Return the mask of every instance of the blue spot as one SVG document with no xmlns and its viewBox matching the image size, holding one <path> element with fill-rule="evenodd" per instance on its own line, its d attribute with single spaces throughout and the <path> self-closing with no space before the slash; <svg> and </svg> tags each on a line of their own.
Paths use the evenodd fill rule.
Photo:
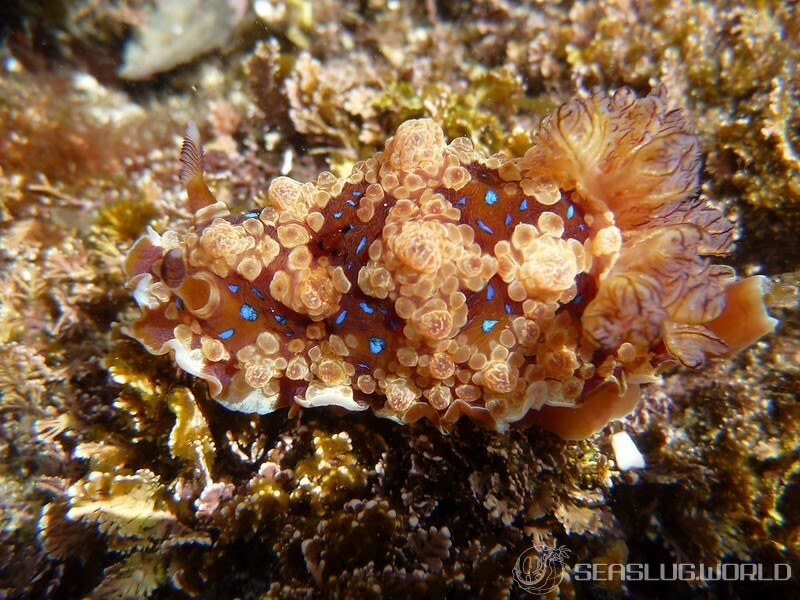
<svg viewBox="0 0 800 600">
<path fill-rule="evenodd" d="M 528 202 L 526 198 L 523 198 L 520 203 L 519 209 L 520 211 L 524 211 L 528 209 Z"/>
<path fill-rule="evenodd" d="M 584 232 L 586 228 L 586 226 L 584 223 L 580 223 L 578 226 L 579 231 Z"/>
<path fill-rule="evenodd" d="M 374 313 L 374 309 L 365 302 L 361 302 L 359 304 L 360 309 L 367 314 L 372 314 Z"/>
<path fill-rule="evenodd" d="M 335 211 L 331 214 L 335 217 L 333 218 L 341 218 L 342 214 L 343 216 L 343 211 L 339 210 L 341 211 Z"/>
<path fill-rule="evenodd" d="M 287 322 L 287 318 L 281 315 L 275 314 L 274 317 L 275 321 L 279 323 L 281 325 L 285 325 Z"/>
<path fill-rule="evenodd" d="M 569 204 L 569 205 L 566 212 L 566 218 L 571 220 L 574 216 L 575 210 L 575 208 L 573 204 Z"/>
<path fill-rule="evenodd" d="M 393 319 L 392 318 L 389 322 L 389 328 L 394 331 L 397 330 L 398 326 L 396 321 Z"/>
<path fill-rule="evenodd" d="M 512 314 L 512 307 L 507 303 L 506 302 L 504 307 L 507 314 Z"/>
<path fill-rule="evenodd" d="M 580 295 L 580 294 L 576 296 L 572 302 L 576 304 L 579 304 L 583 299 L 583 295 Z"/>
<path fill-rule="evenodd" d="M 251 287 L 251 291 L 255 296 L 261 300 L 265 300 L 265 296 L 261 291 L 254 287 Z"/>
<path fill-rule="evenodd" d="M 486 225 L 481 219 L 476 220 L 476 225 L 483 231 L 489 234 L 493 235 L 493 230 Z"/>
<path fill-rule="evenodd" d="M 255 321 L 258 317 L 256 310 L 250 305 L 245 303 L 241 306 L 240 311 L 240 315 L 244 320 L 249 321 Z"/>
<path fill-rule="evenodd" d="M 485 202 L 489 205 L 493 205 L 497 200 L 497 196 L 496 191 L 490 188 L 485 192 L 485 196 L 484 198 Z"/>
<path fill-rule="evenodd" d="M 183 310 L 185 305 L 184 306 L 184 302 L 180 297 L 176 297 L 175 304 L 178 310 Z"/>
<path fill-rule="evenodd" d="M 244 213 L 245 218 L 258 218 L 260 214 L 261 211 L 257 210 L 252 210 L 254 211 L 249 211 Z"/>
<path fill-rule="evenodd" d="M 362 362 L 358 363 L 359 368 L 367 369 L 370 367 L 365 363 Z"/>
<path fill-rule="evenodd" d="M 285 334 L 288 337 L 292 337 L 294 336 L 294 332 L 290 331 L 286 331 Z"/>
<path fill-rule="evenodd" d="M 233 293 L 237 293 L 239 290 L 239 285 L 235 284 L 228 284 L 228 289 Z"/>
<path fill-rule="evenodd" d="M 345 203 L 351 206 L 356 206 L 357 203 L 352 199 L 348 199 Z"/>
<path fill-rule="evenodd" d="M 506 214 L 505 219 L 505 225 L 507 226 L 511 224 L 512 220 L 512 218 L 510 214 Z"/>
<path fill-rule="evenodd" d="M 494 287 L 490 283 L 487 287 L 486 299 L 487 301 L 491 301 L 494 297 L 495 293 Z"/>
<path fill-rule="evenodd" d="M 336 325 L 341 325 L 344 321 L 347 316 L 348 312 L 347 310 L 343 310 L 337 317 L 335 321 Z"/>
<path fill-rule="evenodd" d="M 456 203 L 456 205 L 463 206 L 466 204 L 466 200 L 467 200 L 466 196 L 462 196 Z"/>
<path fill-rule="evenodd" d="M 370 351 L 374 354 L 378 354 L 385 349 L 385 342 L 382 338 L 376 337 L 369 338 L 369 343 Z"/>
<path fill-rule="evenodd" d="M 359 191 L 352 191 L 352 195 L 356 197 L 359 197 L 363 195 L 363 192 Z"/>
<path fill-rule="evenodd" d="M 349 270 L 351 270 L 353 266 L 353 264 L 352 262 L 348 262 L 346 265 L 346 268 Z"/>
<path fill-rule="evenodd" d="M 500 321 L 496 320 L 487 319 L 483 321 L 482 325 L 482 329 L 485 333 L 489 333 L 497 324 Z"/>
<path fill-rule="evenodd" d="M 356 250 L 356 254 L 358 254 L 363 250 L 366 245 L 367 241 L 367 237 L 363 236 L 359 242 L 359 243 Z"/>
<path fill-rule="evenodd" d="M 234 335 L 235 331 L 232 327 L 223 331 L 218 334 L 218 338 L 222 340 L 228 340 Z"/>
</svg>

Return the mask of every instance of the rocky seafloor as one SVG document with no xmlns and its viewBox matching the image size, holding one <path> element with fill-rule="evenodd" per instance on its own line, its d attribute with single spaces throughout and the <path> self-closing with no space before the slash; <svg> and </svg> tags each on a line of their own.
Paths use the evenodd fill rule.
<svg viewBox="0 0 800 600">
<path fill-rule="evenodd" d="M 800 410 L 798 281 L 800 206 L 800 13 L 790 3 L 504 2 L 280 1 L 62 0 L 45 3 L 17 0 L 0 7 L 0 449 L 0 596 L 11 598 L 350 598 L 531 597 L 511 576 L 518 557 L 534 544 L 567 547 L 569 556 L 561 583 L 547 594 L 563 598 L 750 597 L 756 594 L 800 595 Z M 206 172 L 216 195 L 238 210 L 261 205 L 268 180 L 283 173 L 304 182 L 326 168 L 340 175 L 381 148 L 402 121 L 429 115 L 442 126 L 448 139 L 467 135 L 483 151 L 523 154 L 540 119 L 578 91 L 628 86 L 642 94 L 663 83 L 669 106 L 686 110 L 698 133 L 705 158 L 702 190 L 738 225 L 737 249 L 729 260 L 741 274 L 765 274 L 773 284 L 766 301 L 780 324 L 775 332 L 737 356 L 694 371 L 676 369 L 649 387 L 635 413 L 583 442 L 566 442 L 535 428 L 494 434 L 462 420 L 450 436 L 421 423 L 405 427 L 367 413 L 342 413 L 321 409 L 253 416 L 229 412 L 211 399 L 205 386 L 177 369 L 169 356 L 154 357 L 126 334 L 138 311 L 125 284 L 121 261 L 144 228 L 188 225 L 190 216 L 178 176 L 177 154 L 186 121 L 196 120 L 206 141 Z M 786 581 L 583 581 L 575 564 L 718 564 L 790 565 L 796 578 Z M 609 438 L 627 431 L 645 457 L 645 468 L 619 469 Z"/>
</svg>

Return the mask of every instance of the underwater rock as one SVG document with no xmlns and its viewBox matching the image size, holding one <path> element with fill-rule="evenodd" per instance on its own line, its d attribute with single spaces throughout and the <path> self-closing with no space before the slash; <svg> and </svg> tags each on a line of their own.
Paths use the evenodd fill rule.
<svg viewBox="0 0 800 600">
<path fill-rule="evenodd" d="M 269 206 L 233 216 L 204 183 L 197 128 L 190 124 L 183 146 L 183 175 L 196 228 L 188 233 L 150 231 L 132 247 L 125 264 L 130 286 L 144 314 L 132 326 L 133 335 L 153 354 L 173 353 L 180 368 L 208 382 L 214 398 L 232 410 L 263 414 L 294 404 L 304 407 L 335 405 L 354 412 L 371 408 L 377 414 L 406 424 L 424 417 L 446 431 L 463 415 L 500 432 L 513 423 L 540 425 L 566 438 L 584 438 L 636 406 L 642 385 L 656 380 L 666 366 L 678 362 L 695 369 L 711 358 L 732 355 L 772 330 L 776 322 L 765 313 L 760 277 L 738 280 L 732 268 L 710 261 L 731 251 L 733 225 L 698 192 L 701 161 L 698 142 L 681 110 L 667 110 L 660 90 L 642 99 L 624 88 L 609 96 L 601 92 L 575 98 L 544 119 L 524 157 L 482 156 L 465 137 L 446 144 L 441 128 L 429 118 L 404 122 L 382 152 L 356 165 L 347 179 L 323 172 L 313 184 L 277 177 L 269 186 Z"/>
<path fill-rule="evenodd" d="M 158 73 L 165 72 L 224 46 L 230 39 L 232 33 L 247 11 L 249 3 L 245 0 L 214 0 L 210 2 L 194 0 L 161 0 L 143 17 L 143 22 L 132 39 L 127 42 L 124 52 L 124 61 L 117 74 L 124 79 L 137 80 L 148 79 Z"/>
</svg>

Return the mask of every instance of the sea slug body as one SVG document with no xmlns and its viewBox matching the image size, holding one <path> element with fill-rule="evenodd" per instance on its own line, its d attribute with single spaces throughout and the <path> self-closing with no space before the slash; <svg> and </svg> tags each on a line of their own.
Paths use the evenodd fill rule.
<svg viewBox="0 0 800 600">
<path fill-rule="evenodd" d="M 446 143 L 441 128 L 429 118 L 404 122 L 382 152 L 356 165 L 347 179 L 323 173 L 312 184 L 279 177 L 270 182 L 267 207 L 232 216 L 204 185 L 198 132 L 190 125 L 182 153 L 184 181 L 196 224 L 193 232 L 150 231 L 133 246 L 125 262 L 129 285 L 143 313 L 131 330 L 152 354 L 172 352 L 180 368 L 208 382 L 212 396 L 229 409 L 262 414 L 295 404 L 305 407 L 332 405 L 354 411 L 368 409 L 405 424 L 425 417 L 446 432 L 463 414 L 490 428 L 537 424 L 569 439 L 585 437 L 633 408 L 642 385 L 654 381 L 667 365 L 678 362 L 695 369 L 711 358 L 732 355 L 775 328 L 762 302 L 761 277 L 738 279 L 732 269 L 710 259 L 731 252 L 733 225 L 698 193 L 701 162 L 698 142 L 681 111 L 668 111 L 658 93 L 640 99 L 626 88 L 610 95 L 598 92 L 571 100 L 543 121 L 532 146 L 522 158 L 480 155 L 465 137 Z"/>
</svg>

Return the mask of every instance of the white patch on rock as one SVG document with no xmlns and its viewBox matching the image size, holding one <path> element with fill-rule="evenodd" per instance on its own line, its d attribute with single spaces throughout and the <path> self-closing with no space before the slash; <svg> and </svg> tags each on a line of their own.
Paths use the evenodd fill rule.
<svg viewBox="0 0 800 600">
<path fill-rule="evenodd" d="M 632 469 L 645 467 L 645 462 L 644 457 L 637 447 L 633 440 L 627 432 L 621 431 L 612 435 L 611 442 L 618 468 L 622 471 L 626 471 Z"/>
</svg>

